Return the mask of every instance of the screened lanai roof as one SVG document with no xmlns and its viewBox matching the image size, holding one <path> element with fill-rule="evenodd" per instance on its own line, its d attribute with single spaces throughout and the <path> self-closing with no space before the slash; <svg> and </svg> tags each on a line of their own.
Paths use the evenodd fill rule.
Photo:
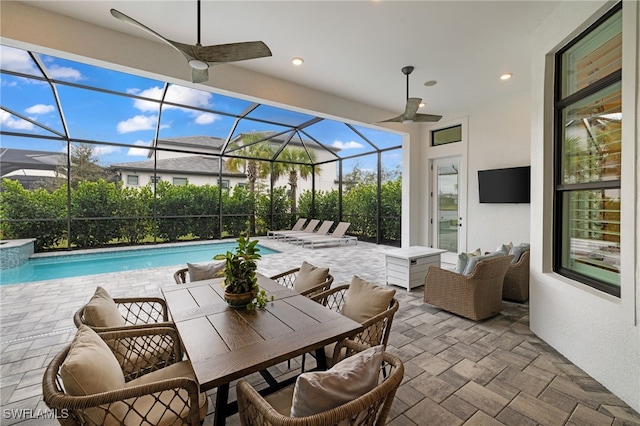
<svg viewBox="0 0 640 426">
<path fill-rule="evenodd" d="M 399 135 L 365 126 L 347 123 L 189 87 L 148 78 L 52 56 L 0 45 L 2 92 L 0 108 L 2 143 L 4 147 L 25 148 L 25 136 L 29 137 L 28 149 L 54 151 L 52 143 L 59 141 L 66 142 L 99 143 L 115 150 L 120 146 L 130 147 L 129 152 L 149 153 L 143 148 L 157 146 L 159 140 L 186 140 L 195 135 L 206 135 L 217 141 L 215 150 L 206 153 L 228 157 L 257 158 L 259 150 L 248 149 L 248 145 L 270 144 L 271 158 L 258 157 L 265 160 L 287 162 L 282 149 L 294 145 L 306 152 L 307 156 L 297 157 L 293 162 L 304 164 L 320 164 L 338 160 L 352 159 L 401 148 L 401 139 Z M 172 149 L 195 153 L 207 147 L 175 144 Z M 244 138 L 244 149 L 239 149 L 238 141 L 247 135 L 253 135 L 251 139 Z M 310 155 L 309 151 L 324 152 L 324 155 Z M 114 158 L 112 163 L 121 163 L 127 160 Z"/>
</svg>

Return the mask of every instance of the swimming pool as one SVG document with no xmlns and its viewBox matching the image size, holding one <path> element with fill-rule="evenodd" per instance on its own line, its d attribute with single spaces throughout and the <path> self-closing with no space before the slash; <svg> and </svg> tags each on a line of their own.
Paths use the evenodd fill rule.
<svg viewBox="0 0 640 426">
<path fill-rule="evenodd" d="M 212 261 L 214 255 L 234 250 L 236 246 L 236 241 L 226 242 L 167 246 L 159 247 L 118 250 L 102 250 L 98 252 L 85 254 L 58 254 L 42 257 L 34 257 L 19 267 L 2 270 L 0 274 L 0 285 L 17 284 L 45 280 L 122 271 L 143 269 L 175 265 L 186 266 L 186 262 L 195 263 Z M 279 252 L 266 247 L 258 245 L 261 256 Z"/>
</svg>

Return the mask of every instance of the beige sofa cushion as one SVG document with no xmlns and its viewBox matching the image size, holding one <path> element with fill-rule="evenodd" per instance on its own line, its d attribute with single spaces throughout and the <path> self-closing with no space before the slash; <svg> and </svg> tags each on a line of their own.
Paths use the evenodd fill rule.
<svg viewBox="0 0 640 426">
<path fill-rule="evenodd" d="M 187 263 L 190 281 L 197 281 L 215 278 L 224 277 L 225 261 L 217 261 L 219 262 L 195 263 Z"/>
<path fill-rule="evenodd" d="M 94 294 L 90 300 L 85 306 L 84 311 L 84 320 L 86 324 L 92 327 L 119 327 L 125 325 L 125 321 L 121 314 L 118 310 L 117 305 L 106 290 L 98 285 Z"/>
<path fill-rule="evenodd" d="M 301 293 L 322 284 L 327 279 L 329 272 L 329 268 L 323 268 L 317 267 L 304 261 L 303 261 L 293 286 L 296 292 Z"/>
<path fill-rule="evenodd" d="M 341 310 L 341 313 L 355 321 L 362 323 L 388 309 L 389 305 L 395 294 L 395 289 L 387 289 L 369 282 L 357 276 L 353 276 L 351 283 L 345 295 L 345 300 Z"/>
<path fill-rule="evenodd" d="M 326 411 L 356 399 L 373 389 L 378 383 L 383 355 L 383 347 L 378 345 L 343 360 L 325 372 L 314 372 L 301 374 L 296 381 L 293 393 L 290 417 L 306 417 Z"/>
</svg>

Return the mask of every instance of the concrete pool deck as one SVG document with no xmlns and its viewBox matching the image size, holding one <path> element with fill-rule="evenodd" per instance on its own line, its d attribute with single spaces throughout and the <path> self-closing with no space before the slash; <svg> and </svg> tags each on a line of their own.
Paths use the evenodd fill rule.
<svg viewBox="0 0 640 426">
<path fill-rule="evenodd" d="M 398 354 L 405 363 L 405 379 L 396 396 L 388 425 L 523 425 L 527 424 L 640 425 L 640 415 L 532 333 L 528 326 L 528 306 L 505 302 L 503 312 L 495 318 L 477 323 L 448 313 L 423 302 L 423 287 L 410 291 L 394 286 L 401 307 L 395 316 L 388 350 Z M 179 266 L 166 267 L 53 280 L 24 284 L 0 286 L 0 401 L 2 408 L 0 425 L 55 425 L 57 421 L 46 418 L 49 412 L 42 400 L 41 389 L 42 375 L 51 358 L 70 342 L 75 332 L 72 318 L 75 311 L 89 299 L 99 284 L 116 297 L 160 294 L 160 287 L 176 285 L 172 276 Z M 384 252 L 394 248 L 362 242 L 309 249 L 261 237 L 260 244 L 282 252 L 268 255 L 259 262 L 259 272 L 270 275 L 300 266 L 303 259 L 317 266 L 328 266 L 335 278 L 334 285 L 348 283 L 354 274 L 378 284 L 384 284 Z M 236 415 L 227 420 L 229 425 L 240 424 Z M 215 399 L 210 399 L 209 412 L 213 412 Z M 212 425 L 210 414 L 203 424 Z M 261 377 L 251 377 L 259 386 Z M 286 370 L 286 363 L 279 369 Z"/>
</svg>

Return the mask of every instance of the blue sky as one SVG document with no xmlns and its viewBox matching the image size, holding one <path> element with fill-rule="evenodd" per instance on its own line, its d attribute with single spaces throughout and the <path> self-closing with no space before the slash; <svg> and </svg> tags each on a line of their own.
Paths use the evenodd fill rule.
<svg viewBox="0 0 640 426">
<path fill-rule="evenodd" d="M 173 84 L 168 86 L 164 107 L 159 107 L 166 86 L 164 82 L 45 55 L 38 55 L 51 79 L 103 89 L 97 91 L 61 84 L 55 84 L 71 139 L 113 142 L 129 146 L 100 146 L 95 149 L 102 165 L 144 160 L 148 151 L 143 148 L 150 145 L 154 137 L 157 124 L 160 119 L 159 138 L 204 135 L 226 138 L 235 119 L 224 114 L 241 114 L 252 102 Z M 55 98 L 50 85 L 45 81 L 0 74 L 0 128 L 5 131 L 37 135 L 56 136 L 65 132 Z M 325 145 L 340 148 L 340 156 L 349 156 L 374 150 L 366 142 L 342 123 L 330 120 L 324 120 L 304 130 Z M 23 50 L 0 46 L 0 65 L 3 70 L 15 71 L 37 77 L 43 76 L 35 61 Z M 302 124 L 314 116 L 265 105 L 261 105 L 247 117 L 259 119 L 266 119 L 291 125 Z M 65 146 L 59 142 L 32 138 L 27 139 L 3 135 L 0 144 L 4 147 L 53 151 L 61 151 Z M 358 125 L 357 130 L 381 148 L 401 145 L 401 136 Z M 288 128 L 251 120 L 242 120 L 235 132 L 262 131 L 282 131 Z M 375 154 L 345 162 L 346 171 L 356 163 L 362 168 L 375 170 Z M 398 149 L 382 155 L 385 168 L 394 169 L 400 162 L 401 154 Z M 134 95 L 145 99 L 130 98 L 105 91 Z M 19 116 L 27 117 L 40 125 L 35 125 Z"/>
</svg>

